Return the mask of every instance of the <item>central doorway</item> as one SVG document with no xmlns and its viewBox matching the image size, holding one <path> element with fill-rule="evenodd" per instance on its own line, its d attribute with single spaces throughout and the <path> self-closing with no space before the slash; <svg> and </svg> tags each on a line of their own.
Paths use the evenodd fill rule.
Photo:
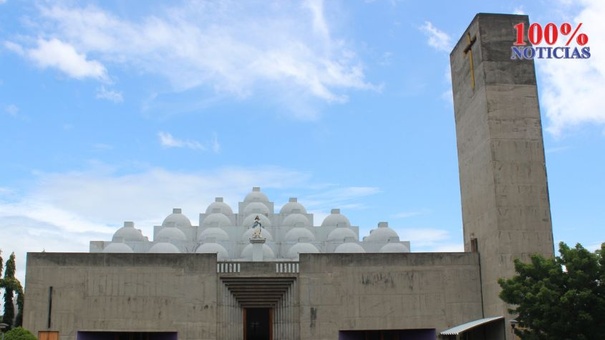
<svg viewBox="0 0 605 340">
<path fill-rule="evenodd" d="M 272 340 L 272 308 L 244 308 L 244 340 Z"/>
<path fill-rule="evenodd" d="M 178 336 L 176 332 L 115 332 L 107 331 L 109 332 L 87 331 L 78 331 L 76 339 L 79 340 L 177 340 Z"/>
</svg>

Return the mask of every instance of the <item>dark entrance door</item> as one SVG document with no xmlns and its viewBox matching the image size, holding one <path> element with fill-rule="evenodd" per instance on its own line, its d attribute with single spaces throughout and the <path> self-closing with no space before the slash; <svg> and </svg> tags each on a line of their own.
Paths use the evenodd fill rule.
<svg viewBox="0 0 605 340">
<path fill-rule="evenodd" d="M 244 327 L 244 340 L 272 340 L 272 310 L 269 308 L 245 308 L 244 313 L 245 320 Z"/>
<path fill-rule="evenodd" d="M 78 331 L 77 336 L 77 340 L 178 340 L 177 332 L 94 332 Z"/>
</svg>

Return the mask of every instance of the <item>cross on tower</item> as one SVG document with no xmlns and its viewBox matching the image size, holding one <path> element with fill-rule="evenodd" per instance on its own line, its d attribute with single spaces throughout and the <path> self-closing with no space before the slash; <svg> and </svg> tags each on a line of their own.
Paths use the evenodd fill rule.
<svg viewBox="0 0 605 340">
<path fill-rule="evenodd" d="M 475 86 L 474 67 L 472 50 L 472 46 L 473 46 L 477 39 L 476 34 L 475 36 L 471 38 L 471 35 L 469 31 L 467 34 L 467 39 L 468 43 L 464 50 L 463 49 L 464 54 L 469 56 L 470 68 L 471 83 L 471 87 L 474 91 Z"/>
</svg>

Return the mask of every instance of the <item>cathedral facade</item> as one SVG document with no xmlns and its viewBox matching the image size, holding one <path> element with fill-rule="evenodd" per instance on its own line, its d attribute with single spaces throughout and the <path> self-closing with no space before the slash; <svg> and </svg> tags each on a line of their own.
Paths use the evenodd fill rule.
<svg viewBox="0 0 605 340">
<path fill-rule="evenodd" d="M 554 251 L 541 124 L 533 60 L 510 60 L 510 48 L 514 41 L 513 26 L 529 19 L 520 15 L 477 14 L 450 55 L 459 165 L 465 252 L 453 253 L 416 253 L 384 222 L 360 240 L 358 228 L 336 209 L 318 225 L 297 199 L 292 199 L 278 211 L 257 187 L 240 203 L 236 214 L 220 197 L 203 212 L 196 227 L 177 208 L 155 230 L 151 241 L 127 221 L 109 241 L 91 241 L 89 253 L 28 253 L 24 327 L 38 334 L 40 339 L 83 340 L 177 340 L 243 339 L 247 340 L 332 339 L 352 340 L 371 339 L 514 339 L 511 327 L 515 315 L 508 315 L 507 306 L 499 299 L 497 279 L 514 275 L 513 259 L 527 260 L 532 253 L 552 257 Z"/>
</svg>

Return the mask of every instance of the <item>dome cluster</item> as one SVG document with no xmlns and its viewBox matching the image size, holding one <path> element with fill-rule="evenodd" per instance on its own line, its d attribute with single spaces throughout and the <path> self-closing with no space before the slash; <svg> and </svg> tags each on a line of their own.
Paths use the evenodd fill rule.
<svg viewBox="0 0 605 340">
<path fill-rule="evenodd" d="M 386 222 L 382 222 L 359 242 L 359 228 L 352 225 L 347 217 L 341 214 L 339 209 L 332 209 L 331 213 L 325 217 L 320 226 L 314 226 L 313 217 L 296 198 L 292 198 L 275 214 L 274 204 L 258 187 L 254 187 L 238 205 L 238 213 L 234 213 L 232 208 L 219 196 L 206 208 L 204 213 L 199 213 L 199 226 L 194 226 L 178 207 L 165 218 L 161 225 L 154 227 L 154 237 L 151 241 L 131 222 L 125 222 L 123 226 L 115 232 L 111 241 L 91 241 L 91 252 L 134 253 L 207 253 L 216 254 L 219 261 L 241 260 L 245 261 L 298 260 L 300 254 L 313 253 L 410 252 L 409 242 L 399 240 L 397 232 L 389 227 Z"/>
</svg>

